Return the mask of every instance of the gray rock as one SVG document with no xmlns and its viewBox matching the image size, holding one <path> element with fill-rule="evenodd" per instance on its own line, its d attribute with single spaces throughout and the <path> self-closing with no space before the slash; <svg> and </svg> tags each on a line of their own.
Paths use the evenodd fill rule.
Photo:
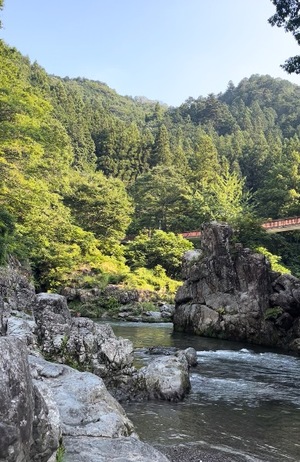
<svg viewBox="0 0 300 462">
<path fill-rule="evenodd" d="M 133 345 L 129 340 L 116 338 L 111 327 L 107 324 L 102 324 L 96 323 L 89 319 L 80 317 L 71 318 L 65 297 L 54 294 L 39 294 L 36 298 L 34 306 L 34 314 L 37 324 L 38 340 L 43 354 L 49 359 L 62 363 L 88 370 L 102 377 L 120 372 L 125 373 L 130 372 L 133 360 Z"/>
<path fill-rule="evenodd" d="M 11 316 L 7 318 L 6 331 L 6 335 L 16 337 L 22 340 L 27 346 L 29 350 L 33 351 L 37 349 L 37 345 L 36 324 L 32 316 L 28 315 L 24 313 L 20 313 L 20 315 L 16 316 Z"/>
<path fill-rule="evenodd" d="M 175 310 L 175 305 L 172 304 L 162 303 L 159 307 L 161 314 L 161 315 L 164 320 L 164 321 L 168 321 L 170 322 L 172 321 Z"/>
<path fill-rule="evenodd" d="M 76 437 L 80 436 L 113 438 L 123 436 L 128 436 L 134 432 L 133 425 L 126 416 L 124 410 L 119 404 L 108 392 L 102 379 L 88 372 L 80 372 L 67 366 L 48 362 L 41 358 L 30 356 L 29 360 L 34 383 L 38 388 L 42 382 L 52 391 L 53 398 L 59 410 L 60 418 L 60 423 L 63 435 Z"/>
<path fill-rule="evenodd" d="M 170 460 L 160 452 L 147 444 L 133 438 L 98 439 L 100 438 L 89 439 L 67 437 L 63 440 L 66 448 L 65 462 L 150 462 L 167 462 Z"/>
<path fill-rule="evenodd" d="M 64 458 L 65 461 L 80 462 L 90 461 L 97 462 L 112 461 L 167 462 L 167 458 L 153 448 L 137 439 L 133 426 L 120 405 L 108 392 L 102 379 L 88 372 L 79 372 L 67 366 L 48 362 L 41 358 L 30 356 L 29 359 L 34 383 L 43 395 L 47 394 L 54 400 L 59 411 L 60 421 L 63 437 L 63 443 L 66 450 Z M 58 422 L 54 414 L 54 421 Z"/>
<path fill-rule="evenodd" d="M 195 349 L 191 347 L 188 348 L 182 351 L 188 363 L 189 367 L 194 367 L 198 364 L 197 353 Z M 179 354 L 181 353 L 180 351 Z"/>
<path fill-rule="evenodd" d="M 145 349 L 143 349 L 143 352 L 152 355 L 167 356 L 174 355 L 179 357 L 183 357 L 187 360 L 189 368 L 197 365 L 198 363 L 196 350 L 194 348 L 190 347 L 184 350 L 179 350 L 178 348 L 174 347 L 165 347 L 156 346 Z"/>
<path fill-rule="evenodd" d="M 5 315 L 4 306 L 4 302 L 2 297 L 0 295 L 0 336 L 5 335 L 6 335 L 7 329 L 7 316 Z"/>
<path fill-rule="evenodd" d="M 146 320 L 148 322 L 162 322 L 163 320 L 162 315 L 160 311 L 147 311 L 143 313 L 142 317 L 146 319 L 143 320 Z"/>
<path fill-rule="evenodd" d="M 10 258 L 8 265 L 0 267 L 0 296 L 4 303 L 4 312 L 9 315 L 12 310 L 29 312 L 30 314 L 33 301 L 35 297 L 35 291 L 34 286 L 30 281 L 31 276 L 30 272 L 24 269 L 16 259 Z"/>
<path fill-rule="evenodd" d="M 275 273 L 271 270 L 269 261 L 262 254 L 254 253 L 238 244 L 231 244 L 232 230 L 228 225 L 214 222 L 203 226 L 201 238 L 201 250 L 189 252 L 185 256 L 183 264 L 183 275 L 185 282 L 176 295 L 176 304 L 173 319 L 175 330 L 191 332 L 204 336 L 243 341 L 269 346 L 275 346 L 296 351 L 294 340 L 299 337 L 295 327 L 300 316 L 300 280 L 290 275 Z"/>
<path fill-rule="evenodd" d="M 166 356 L 174 355 L 177 353 L 178 349 L 179 348 L 173 347 L 154 346 L 149 348 L 144 350 L 148 353 L 151 355 L 155 355 Z"/>
<path fill-rule="evenodd" d="M 32 304 L 35 297 L 35 292 L 33 284 L 30 281 L 30 273 L 22 268 L 16 259 L 10 258 L 9 265 L 0 267 L 0 335 L 7 335 L 7 325 L 9 317 L 13 314 L 19 316 L 20 316 L 24 313 L 32 314 Z"/>
<path fill-rule="evenodd" d="M 0 460 L 7 462 L 47 462 L 57 449 L 59 435 L 56 428 L 48 418 L 49 408 L 46 402 L 38 390 L 33 386 L 28 363 L 26 346 L 19 338 L 9 337 L 1 337 L 0 342 L 1 353 L 0 362 L 0 451 Z"/>
<path fill-rule="evenodd" d="M 33 388 L 34 392 L 34 418 L 32 430 L 33 444 L 31 450 L 31 457 L 30 461 L 37 461 L 35 462 L 45 461 L 49 462 L 49 458 L 53 457 L 55 458 L 57 448 L 58 448 L 61 437 L 61 429 L 59 412 L 52 395 L 51 391 L 45 386 L 34 384 Z"/>
<path fill-rule="evenodd" d="M 188 363 L 184 355 L 180 357 L 172 356 L 164 356 L 156 358 L 147 366 L 140 369 L 138 373 L 139 381 L 143 380 L 145 383 L 145 387 L 150 399 L 161 399 L 171 401 L 181 401 L 190 389 L 190 383 L 188 371 Z"/>
<path fill-rule="evenodd" d="M 1 353 L 0 360 L 0 423 L 0 458 L 8 462 L 21 462 L 29 460 L 31 448 L 33 443 L 32 430 L 34 415 L 34 394 L 27 359 L 27 353 L 25 345 L 17 339 L 5 337 L 1 337 L 0 342 Z"/>
<path fill-rule="evenodd" d="M 179 354 L 174 351 L 167 356 L 159 356 L 154 359 L 146 366 L 134 372 L 130 375 L 111 378 L 107 383 L 108 389 L 119 402 L 130 401 L 141 401 L 154 399 L 157 400 L 178 401 L 183 400 L 186 395 L 190 390 L 189 369 L 189 365 L 185 353 Z"/>
</svg>

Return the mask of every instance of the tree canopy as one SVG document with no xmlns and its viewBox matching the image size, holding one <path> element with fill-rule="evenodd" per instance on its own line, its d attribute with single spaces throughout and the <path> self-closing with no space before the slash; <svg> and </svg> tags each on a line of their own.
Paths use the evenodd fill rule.
<svg viewBox="0 0 300 462">
<path fill-rule="evenodd" d="M 261 220 L 300 213 L 300 87 L 284 80 L 256 75 L 244 79 L 236 85 L 230 82 L 224 93 L 189 99 L 176 108 L 166 106 L 156 101 L 121 96 L 103 83 L 81 78 L 74 79 L 51 76 L 37 63 L 32 63 L 15 49 L 0 41 L 0 260 L 4 260 L 7 253 L 13 253 L 32 266 L 37 283 L 46 290 L 95 278 L 99 284 L 110 279 L 140 284 L 143 274 L 149 283 L 151 270 L 157 287 L 160 273 L 179 277 L 178 263 L 186 245 L 178 236 L 185 231 L 198 230 L 203 222 L 213 220 L 226 220 L 236 228 L 243 243 L 265 247 L 269 252 L 277 249 L 259 232 Z M 293 236 L 278 239 L 278 248 L 284 264 L 291 260 L 294 272 L 300 271 L 296 256 L 297 243 Z M 152 236 L 151 241 L 143 239 L 143 249 L 139 248 L 141 235 Z M 171 254 L 172 247 L 179 248 L 175 263 Z M 132 244 L 122 245 L 126 236 L 135 239 Z M 134 263 L 141 257 L 138 267 Z"/>
<path fill-rule="evenodd" d="M 283 27 L 286 32 L 291 32 L 299 46 L 300 44 L 300 5 L 298 0 L 272 0 L 272 2 L 276 8 L 276 13 L 269 19 L 269 23 L 273 26 Z M 286 60 L 282 67 L 289 73 L 293 73 L 300 74 L 300 56 L 298 55 Z"/>
</svg>

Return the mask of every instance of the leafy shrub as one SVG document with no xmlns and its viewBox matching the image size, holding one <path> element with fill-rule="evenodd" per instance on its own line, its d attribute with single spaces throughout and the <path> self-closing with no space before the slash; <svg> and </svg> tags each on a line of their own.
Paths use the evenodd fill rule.
<svg viewBox="0 0 300 462">
<path fill-rule="evenodd" d="M 256 250 L 266 256 L 266 257 L 269 261 L 271 265 L 272 270 L 275 271 L 282 273 L 286 273 L 290 274 L 292 272 L 291 271 L 280 263 L 281 259 L 281 257 L 273 254 L 263 247 L 257 247 Z"/>
</svg>

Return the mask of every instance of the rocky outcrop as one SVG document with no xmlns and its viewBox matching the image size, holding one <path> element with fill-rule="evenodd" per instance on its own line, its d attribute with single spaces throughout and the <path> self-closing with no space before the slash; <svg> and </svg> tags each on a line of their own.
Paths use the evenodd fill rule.
<svg viewBox="0 0 300 462">
<path fill-rule="evenodd" d="M 34 384 L 40 391 L 42 395 L 45 389 L 49 389 L 53 396 L 56 405 L 59 411 L 62 434 L 73 438 L 82 437 L 90 437 L 115 438 L 123 436 L 129 436 L 135 432 L 132 424 L 126 416 L 124 410 L 119 404 L 108 392 L 101 378 L 88 372 L 80 372 L 70 367 L 45 361 L 44 359 L 30 356 L 29 361 Z"/>
<path fill-rule="evenodd" d="M 17 336 L 24 338 L 24 336 L 28 338 L 29 343 L 34 344 L 35 340 L 33 330 L 33 325 L 29 323 L 33 321 L 32 312 L 32 304 L 35 297 L 35 290 L 33 285 L 30 281 L 30 273 L 23 268 L 17 260 L 10 258 L 9 264 L 5 267 L 0 267 L 0 335 L 6 335 L 7 332 L 15 331 Z M 18 327 L 23 324 L 23 328 Z M 27 330 L 25 335 L 24 328 Z M 28 320 L 29 324 L 25 326 Z"/>
<path fill-rule="evenodd" d="M 3 301 L 3 309 L 4 315 L 9 315 L 13 312 L 23 312 L 31 314 L 31 306 L 35 296 L 35 291 L 34 286 L 30 280 L 31 276 L 29 271 L 25 270 L 17 260 L 10 258 L 8 266 L 0 267 L 0 297 Z"/>
<path fill-rule="evenodd" d="M 47 462 L 59 446 L 60 428 L 56 423 L 58 418 L 58 411 L 53 409 L 50 400 L 46 401 L 36 386 L 32 382 L 28 363 L 26 346 L 19 340 L 13 337 L 0 337 L 0 344 L 1 353 L 0 360 L 0 423 L 0 460 L 7 462 Z"/>
<path fill-rule="evenodd" d="M 130 341 L 116 337 L 108 324 L 98 324 L 87 318 L 72 317 L 64 297 L 56 294 L 35 294 L 32 286 L 27 284 L 17 269 L 2 270 L 4 276 L 0 281 L 1 290 L 0 303 L 0 346 L 1 350 L 0 367 L 0 462 L 54 462 L 62 440 L 65 448 L 64 461 L 83 462 L 92 460 L 96 462 L 124 461 L 167 462 L 167 458 L 150 446 L 139 441 L 131 423 L 118 403 L 108 391 L 101 377 L 108 383 L 113 380 L 117 389 L 121 390 L 123 384 L 139 399 L 158 399 L 178 400 L 183 398 L 190 388 L 187 355 L 179 352 L 176 357 L 156 358 L 149 366 L 138 371 L 132 367 L 133 349 Z M 94 372 L 80 372 L 66 365 Z M 55 364 L 45 360 L 42 355 L 59 363 Z M 26 300 L 21 301 L 21 294 L 26 294 Z M 29 369 L 27 347 L 32 353 L 29 357 Z"/>
<path fill-rule="evenodd" d="M 124 462 L 138 461 L 145 462 L 167 462 L 167 458 L 153 448 L 139 441 L 132 424 L 119 404 L 108 392 L 101 378 L 87 372 L 82 373 L 67 366 L 48 362 L 41 358 L 29 355 L 29 363 L 25 343 L 13 337 L 1 337 L 0 342 L 1 353 L 0 362 L 0 462 L 53 462 L 62 437 L 65 451 L 64 460 L 82 462 L 102 462 L 119 461 L 121 457 Z"/>
<path fill-rule="evenodd" d="M 145 389 L 150 399 L 161 399 L 169 401 L 181 401 L 190 390 L 189 369 L 187 358 L 183 355 L 181 356 L 163 356 L 151 361 L 149 365 L 139 370 L 138 377 L 139 381 L 145 384 Z"/>
<path fill-rule="evenodd" d="M 143 353 L 147 353 L 150 355 L 168 356 L 172 355 L 179 356 L 179 357 L 184 356 L 188 363 L 189 368 L 190 367 L 195 367 L 198 363 L 197 357 L 197 353 L 195 349 L 191 347 L 186 348 L 185 350 L 181 350 L 175 347 L 154 347 L 146 348 L 142 348 Z"/>
<path fill-rule="evenodd" d="M 34 316 L 37 324 L 38 340 L 41 350 L 44 356 L 55 361 L 75 366 L 85 370 L 88 370 L 102 377 L 106 376 L 113 373 L 130 373 L 133 359 L 133 344 L 128 340 L 116 337 L 108 324 L 98 324 L 87 318 L 72 318 L 69 310 L 67 304 L 65 297 L 55 294 L 42 293 L 37 295 L 33 307 Z"/>
<path fill-rule="evenodd" d="M 173 321 L 175 330 L 191 332 L 204 336 L 243 341 L 251 343 L 284 348 L 300 353 L 300 280 L 292 276 L 273 272 L 268 261 L 263 255 L 252 252 L 238 244 L 231 244 L 232 230 L 227 224 L 210 223 L 203 226 L 201 238 L 201 249 L 188 252 L 184 257 L 183 270 L 184 285 L 177 291 L 175 311 Z"/>
</svg>

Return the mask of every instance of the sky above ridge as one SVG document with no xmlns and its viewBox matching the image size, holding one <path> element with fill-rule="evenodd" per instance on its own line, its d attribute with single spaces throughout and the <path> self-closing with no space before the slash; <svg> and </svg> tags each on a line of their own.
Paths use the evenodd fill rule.
<svg viewBox="0 0 300 462">
<path fill-rule="evenodd" d="M 300 84 L 300 76 L 287 74 L 279 67 L 286 59 L 300 52 L 299 47 L 291 35 L 268 23 L 268 19 L 276 10 L 270 0 L 74 0 L 4 0 L 4 8 L 1 14 L 3 28 L 0 32 L 1 39 L 38 63 L 49 73 L 64 77 L 84 77 L 105 83 L 122 95 L 143 96 L 175 106 L 181 105 L 188 97 L 208 96 L 207 94 L 224 92 L 230 80 L 236 85 L 244 78 L 256 74 L 267 74 Z"/>
</svg>

